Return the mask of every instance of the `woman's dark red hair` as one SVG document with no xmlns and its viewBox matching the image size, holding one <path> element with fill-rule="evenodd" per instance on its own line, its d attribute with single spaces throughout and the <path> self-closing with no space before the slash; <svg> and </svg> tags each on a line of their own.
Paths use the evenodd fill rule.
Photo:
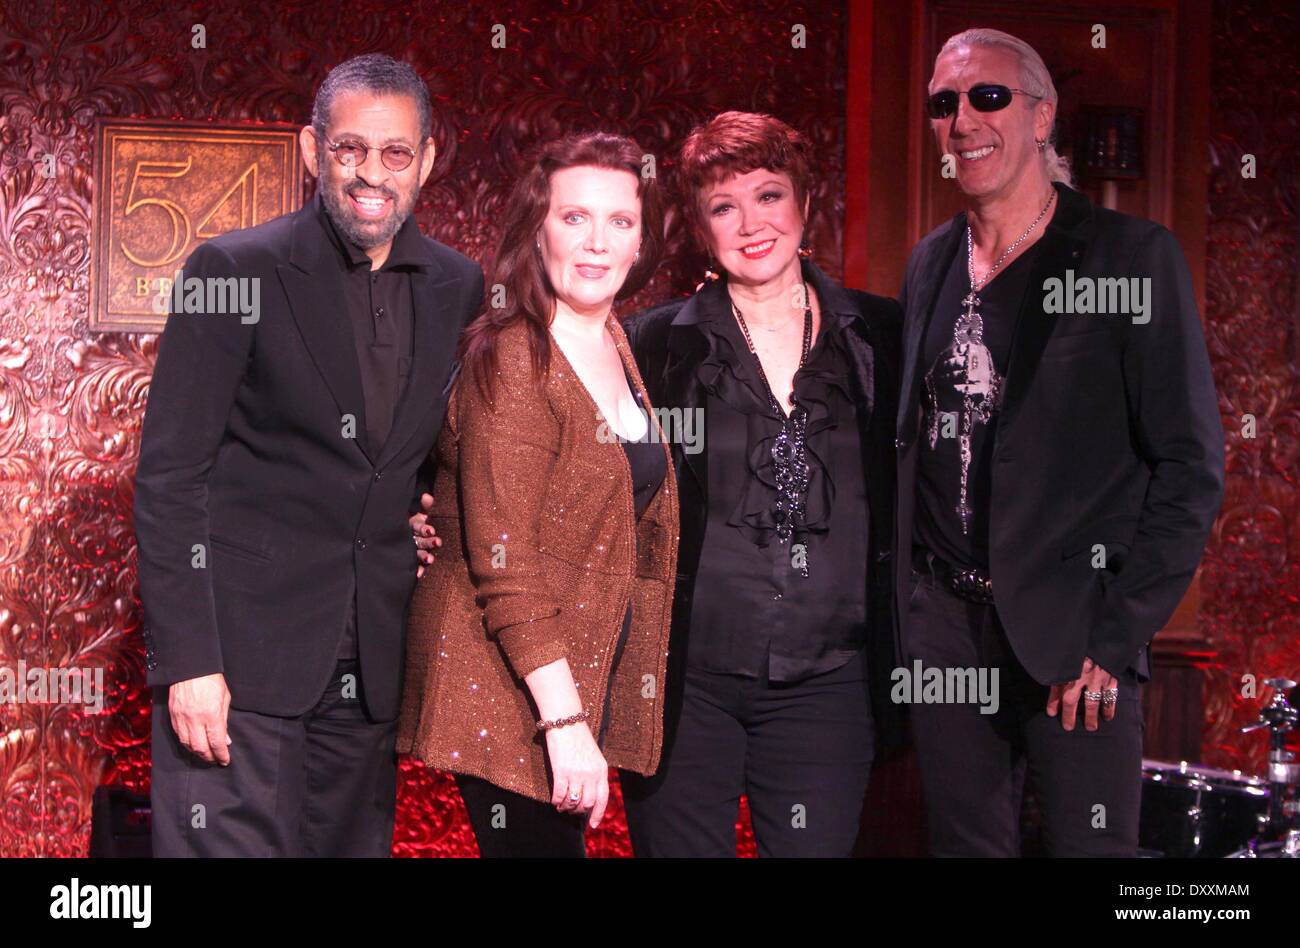
<svg viewBox="0 0 1300 948">
<path fill-rule="evenodd" d="M 630 138 L 606 132 L 573 133 L 540 146 L 531 156 L 530 169 L 518 179 L 505 205 L 505 214 L 491 278 L 486 282 L 484 311 L 467 327 L 461 339 L 459 355 L 465 368 L 478 378 L 483 396 L 492 401 L 497 339 L 503 330 L 521 320 L 529 328 L 534 380 L 542 379 L 550 366 L 549 326 L 555 311 L 555 295 L 535 245 L 550 207 L 550 178 L 557 170 L 582 166 L 628 171 L 637 177 L 642 234 L 638 255 L 615 299 L 625 299 L 643 288 L 655 271 L 664 250 L 664 212 L 660 188 L 654 176 L 643 174 L 646 156 L 640 146 Z M 504 306 L 494 307 L 495 287 L 504 287 Z"/>
<path fill-rule="evenodd" d="M 802 134 L 779 119 L 763 113 L 728 111 L 693 129 L 684 142 L 679 157 L 679 179 L 685 215 L 692 231 L 703 249 L 708 250 L 708 229 L 705 221 L 702 201 L 706 188 L 730 177 L 762 169 L 786 174 L 791 180 L 797 207 L 801 213 L 813 183 L 813 150 L 810 141 Z"/>
</svg>

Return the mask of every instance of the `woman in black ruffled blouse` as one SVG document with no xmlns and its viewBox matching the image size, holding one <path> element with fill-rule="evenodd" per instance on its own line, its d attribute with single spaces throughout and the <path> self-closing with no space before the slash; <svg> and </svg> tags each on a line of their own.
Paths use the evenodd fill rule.
<svg viewBox="0 0 1300 948">
<path fill-rule="evenodd" d="M 747 794 L 759 851 L 763 855 L 848 855 L 854 845 L 875 747 L 896 737 L 896 710 L 888 702 L 888 682 L 895 663 L 889 554 L 893 519 L 893 433 L 900 315 L 894 301 L 844 289 L 821 272 L 801 249 L 811 192 L 811 146 L 802 135 L 770 116 L 728 111 L 690 133 L 681 155 L 686 217 L 714 264 L 696 295 L 637 315 L 625 327 L 664 430 L 672 438 L 682 515 L 662 763 L 652 779 L 624 773 L 621 780 L 633 844 L 637 855 L 734 855 L 738 797 Z"/>
</svg>

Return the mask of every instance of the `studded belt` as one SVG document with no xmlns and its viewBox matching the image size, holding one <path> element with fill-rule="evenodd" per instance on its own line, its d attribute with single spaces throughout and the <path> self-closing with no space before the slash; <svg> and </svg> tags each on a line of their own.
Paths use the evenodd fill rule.
<svg viewBox="0 0 1300 948">
<path fill-rule="evenodd" d="M 987 573 L 981 570 L 955 567 L 929 552 L 917 549 L 913 558 L 915 568 L 921 572 L 930 572 L 941 585 L 958 597 L 982 604 L 992 604 L 994 600 L 991 581 Z"/>
</svg>

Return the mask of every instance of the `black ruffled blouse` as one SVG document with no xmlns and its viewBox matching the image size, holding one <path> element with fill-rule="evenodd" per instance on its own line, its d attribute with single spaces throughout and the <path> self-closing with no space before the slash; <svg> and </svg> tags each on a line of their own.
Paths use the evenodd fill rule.
<svg viewBox="0 0 1300 948">
<path fill-rule="evenodd" d="M 687 664 L 707 670 L 792 682 L 839 667 L 859 654 L 866 635 L 865 569 L 868 537 L 868 512 L 859 426 L 843 335 L 852 317 L 823 309 L 821 327 L 804 366 L 794 375 L 794 397 L 806 410 L 806 459 L 811 468 L 802 529 L 784 544 L 779 541 L 775 516 L 777 494 L 772 450 L 783 420 L 767 399 L 756 356 L 750 352 L 731 312 L 725 285 L 703 290 L 716 296 L 698 324 L 711 345 L 696 374 L 705 391 L 708 517 L 693 601 Z M 808 577 L 793 563 L 793 545 L 805 543 Z"/>
</svg>

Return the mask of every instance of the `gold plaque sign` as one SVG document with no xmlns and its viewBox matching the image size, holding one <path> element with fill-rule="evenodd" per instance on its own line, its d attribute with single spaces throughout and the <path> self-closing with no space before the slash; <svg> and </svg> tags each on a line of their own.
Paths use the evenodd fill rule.
<svg viewBox="0 0 1300 948">
<path fill-rule="evenodd" d="M 97 129 L 97 176 L 90 326 L 91 330 L 161 332 L 175 274 L 198 243 L 225 232 L 262 223 L 301 207 L 303 171 L 299 155 L 297 126 L 219 125 L 130 120 L 101 120 Z"/>
</svg>

